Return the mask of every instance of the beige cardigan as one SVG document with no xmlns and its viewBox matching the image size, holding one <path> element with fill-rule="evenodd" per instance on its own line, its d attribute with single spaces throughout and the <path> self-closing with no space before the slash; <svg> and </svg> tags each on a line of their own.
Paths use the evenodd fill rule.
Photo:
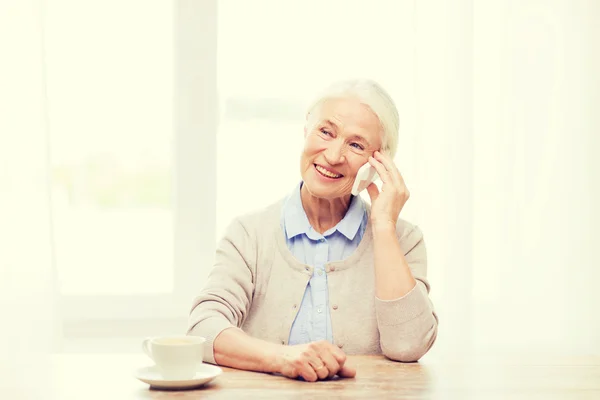
<svg viewBox="0 0 600 400">
<path fill-rule="evenodd" d="M 292 325 L 314 268 L 299 262 L 288 249 L 280 222 L 283 199 L 261 211 L 236 218 L 217 247 L 215 264 L 206 284 L 194 301 L 189 317 L 188 334 L 207 338 L 204 360 L 214 364 L 213 340 L 226 328 L 238 327 L 251 336 L 286 346 Z M 426 279 L 427 260 L 423 235 L 418 227 L 399 218 L 397 225 L 397 234 L 406 259 L 417 282 L 417 286 L 402 298 L 389 301 L 378 300 L 375 295 L 373 238 L 369 222 L 358 248 L 346 259 L 326 264 L 331 320 L 334 342 L 347 354 L 382 354 L 397 361 L 416 361 L 429 350 L 437 336 L 437 318 L 428 295 L 429 285 Z"/>
</svg>

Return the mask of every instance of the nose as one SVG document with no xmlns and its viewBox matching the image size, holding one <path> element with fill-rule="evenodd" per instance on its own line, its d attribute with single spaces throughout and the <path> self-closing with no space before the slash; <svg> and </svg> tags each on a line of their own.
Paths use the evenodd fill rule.
<svg viewBox="0 0 600 400">
<path fill-rule="evenodd" d="M 345 159 L 345 155 L 344 146 L 340 141 L 332 141 L 325 150 L 324 153 L 325 160 L 331 165 L 341 164 Z"/>
</svg>

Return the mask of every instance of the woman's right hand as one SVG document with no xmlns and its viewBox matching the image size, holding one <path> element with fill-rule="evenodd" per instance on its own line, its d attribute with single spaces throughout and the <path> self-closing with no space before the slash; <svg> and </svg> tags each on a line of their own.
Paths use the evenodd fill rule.
<svg viewBox="0 0 600 400">
<path fill-rule="evenodd" d="M 353 367 L 346 365 L 346 355 L 336 346 L 325 340 L 306 344 L 289 346 L 284 347 L 278 361 L 278 372 L 289 378 L 296 378 L 301 377 L 307 381 L 313 382 L 330 378 L 336 375 L 347 378 L 355 377 L 357 371 Z"/>
</svg>

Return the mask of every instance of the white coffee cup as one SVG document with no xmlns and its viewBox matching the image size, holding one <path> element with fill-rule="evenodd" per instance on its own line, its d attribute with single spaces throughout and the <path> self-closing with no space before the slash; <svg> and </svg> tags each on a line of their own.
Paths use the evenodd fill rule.
<svg viewBox="0 0 600 400">
<path fill-rule="evenodd" d="M 152 359 L 165 379 L 191 379 L 195 376 L 198 366 L 202 364 L 205 338 L 194 336 L 175 335 L 171 336 L 166 336 L 147 338 L 143 341 L 142 346 L 143 351 Z"/>
</svg>

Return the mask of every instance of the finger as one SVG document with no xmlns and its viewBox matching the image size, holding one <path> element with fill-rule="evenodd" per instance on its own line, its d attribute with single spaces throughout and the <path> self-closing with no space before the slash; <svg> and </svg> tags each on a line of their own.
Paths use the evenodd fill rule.
<svg viewBox="0 0 600 400">
<path fill-rule="evenodd" d="M 323 380 L 329 376 L 330 372 L 325 363 L 320 357 L 316 356 L 316 357 L 310 359 L 309 363 L 313 369 L 319 380 Z"/>
<path fill-rule="evenodd" d="M 323 363 L 328 371 L 328 378 L 331 378 L 337 374 L 340 369 L 340 365 L 333 355 L 330 351 L 327 351 L 320 353 L 320 357 Z"/>
<path fill-rule="evenodd" d="M 379 190 L 375 183 L 371 183 L 367 188 L 367 191 L 370 197 L 371 201 L 371 203 L 375 202 L 376 200 L 379 195 Z"/>
<path fill-rule="evenodd" d="M 330 372 L 328 368 L 325 364 L 325 363 L 321 361 L 321 365 L 317 368 L 313 368 L 318 377 L 319 380 L 323 380 L 329 377 L 330 376 Z"/>
<path fill-rule="evenodd" d="M 330 372 L 326 365 L 322 359 L 319 355 L 319 351 L 307 353 L 305 355 L 308 361 L 308 363 L 316 374 L 319 379 L 324 379 L 328 377 Z"/>
<path fill-rule="evenodd" d="M 341 368 L 338 370 L 337 375 L 344 378 L 351 378 L 355 377 L 356 373 L 356 368 L 346 365 L 347 357 L 345 353 L 340 349 L 336 346 L 326 341 L 323 345 L 330 349 L 331 353 L 338 362 Z"/>
<path fill-rule="evenodd" d="M 373 156 L 383 164 L 386 168 L 391 184 L 395 190 L 400 195 L 405 197 L 405 199 L 408 199 L 410 195 L 403 178 L 398 169 L 392 160 L 388 156 L 376 151 Z M 384 186 L 381 190 L 386 190 L 390 188 Z"/>
<path fill-rule="evenodd" d="M 356 368 L 353 367 L 348 365 L 345 365 L 339 370 L 337 375 L 343 378 L 354 378 L 356 375 Z"/>
<path fill-rule="evenodd" d="M 402 176 L 396 165 L 390 157 L 378 151 L 374 152 L 374 158 L 381 163 L 382 163 L 396 184 L 400 186 L 404 186 L 404 181 Z"/>
<path fill-rule="evenodd" d="M 299 375 L 305 380 L 310 382 L 314 382 L 318 380 L 318 376 L 312 366 L 308 363 L 304 363 L 300 369 L 299 370 Z"/>
<path fill-rule="evenodd" d="M 328 342 L 327 345 L 328 345 L 328 349 L 333 356 L 336 360 L 341 368 L 342 368 L 347 358 L 345 353 L 335 345 L 332 344 Z"/>
<path fill-rule="evenodd" d="M 373 157 L 369 157 L 368 162 L 374 167 L 378 174 L 380 178 L 384 184 L 388 183 L 395 184 L 392 178 L 387 170 L 384 165 Z"/>
</svg>

